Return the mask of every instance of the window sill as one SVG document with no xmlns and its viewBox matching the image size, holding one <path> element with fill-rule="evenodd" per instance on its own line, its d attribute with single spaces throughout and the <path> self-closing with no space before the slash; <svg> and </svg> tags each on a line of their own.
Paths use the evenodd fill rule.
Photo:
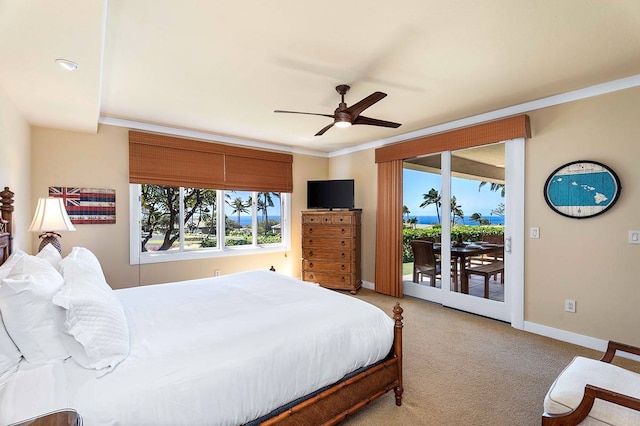
<svg viewBox="0 0 640 426">
<path fill-rule="evenodd" d="M 132 253 L 130 257 L 130 265 L 160 263 L 178 261 L 182 261 L 235 256 L 250 255 L 283 252 L 290 250 L 290 248 L 283 244 L 269 246 L 236 246 L 226 247 L 222 250 L 215 248 L 199 250 L 179 252 L 174 251 L 164 252 L 156 252 Z"/>
</svg>

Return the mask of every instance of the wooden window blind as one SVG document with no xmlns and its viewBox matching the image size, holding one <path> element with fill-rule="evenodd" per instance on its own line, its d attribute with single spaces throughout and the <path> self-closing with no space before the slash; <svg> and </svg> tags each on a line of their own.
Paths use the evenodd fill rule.
<svg viewBox="0 0 640 426">
<path fill-rule="evenodd" d="M 129 131 L 129 183 L 144 183 L 171 186 L 180 186 L 201 188 L 291 193 L 293 189 L 292 167 L 293 155 L 227 145 L 134 131 Z"/>
<path fill-rule="evenodd" d="M 403 161 L 408 158 L 440 152 L 467 148 L 519 138 L 530 138 L 530 124 L 528 115 L 520 115 L 439 134 L 432 135 L 379 148 L 375 151 L 375 160 L 378 165 L 378 196 L 376 226 L 376 262 L 375 288 L 377 292 L 397 297 L 402 296 L 402 264 L 401 260 L 402 240 L 402 173 Z"/>
</svg>

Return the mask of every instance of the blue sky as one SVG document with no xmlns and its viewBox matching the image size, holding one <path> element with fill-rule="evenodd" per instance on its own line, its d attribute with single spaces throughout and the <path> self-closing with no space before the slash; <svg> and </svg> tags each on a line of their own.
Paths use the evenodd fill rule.
<svg viewBox="0 0 640 426">
<path fill-rule="evenodd" d="M 461 205 L 465 216 L 469 216 L 475 213 L 479 213 L 483 216 L 490 216 L 490 212 L 497 207 L 499 203 L 504 203 L 504 199 L 499 192 L 490 191 L 490 184 L 485 185 L 479 192 L 478 189 L 480 181 L 462 179 L 453 177 L 452 180 L 452 195 L 456 197 L 458 205 Z M 423 194 L 427 193 L 432 187 L 441 192 L 441 176 L 430 173 L 420 172 L 408 169 L 404 169 L 404 173 L 403 177 L 404 183 L 404 204 L 408 207 L 411 212 L 409 216 L 436 216 L 435 206 L 431 205 L 425 208 L 420 208 L 419 205 L 424 201 Z"/>
</svg>

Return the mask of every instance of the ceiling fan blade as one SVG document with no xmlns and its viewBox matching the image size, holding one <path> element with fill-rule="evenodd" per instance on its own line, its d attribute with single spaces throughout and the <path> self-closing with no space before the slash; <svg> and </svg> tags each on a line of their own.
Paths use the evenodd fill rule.
<svg viewBox="0 0 640 426">
<path fill-rule="evenodd" d="M 376 119 L 371 118 L 362 116 L 358 116 L 352 123 L 354 125 L 358 124 L 378 126 L 384 127 L 397 128 L 402 124 L 393 122 Z"/>
<path fill-rule="evenodd" d="M 376 92 L 372 94 L 353 105 L 344 110 L 349 113 L 351 117 L 355 118 L 363 111 L 382 99 L 388 95 L 382 92 L 381 92 Z"/>
<path fill-rule="evenodd" d="M 326 126 L 314 135 L 316 136 L 320 136 L 322 135 L 328 130 L 332 127 L 333 127 L 334 123 L 332 123 Z"/>
<path fill-rule="evenodd" d="M 300 112 L 294 111 L 274 110 L 274 113 L 288 113 L 299 114 L 312 115 L 321 116 L 325 117 L 334 118 L 334 115 L 324 114 L 316 113 Z"/>
</svg>

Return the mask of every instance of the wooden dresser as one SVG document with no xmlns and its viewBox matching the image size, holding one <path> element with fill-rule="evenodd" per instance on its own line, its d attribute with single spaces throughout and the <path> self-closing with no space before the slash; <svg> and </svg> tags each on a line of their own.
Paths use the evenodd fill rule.
<svg viewBox="0 0 640 426">
<path fill-rule="evenodd" d="M 361 286 L 361 241 L 361 211 L 356 210 L 352 211 L 302 211 L 302 277 L 304 281 L 316 282 L 322 286 L 333 289 L 348 290 L 354 295 Z"/>
</svg>

